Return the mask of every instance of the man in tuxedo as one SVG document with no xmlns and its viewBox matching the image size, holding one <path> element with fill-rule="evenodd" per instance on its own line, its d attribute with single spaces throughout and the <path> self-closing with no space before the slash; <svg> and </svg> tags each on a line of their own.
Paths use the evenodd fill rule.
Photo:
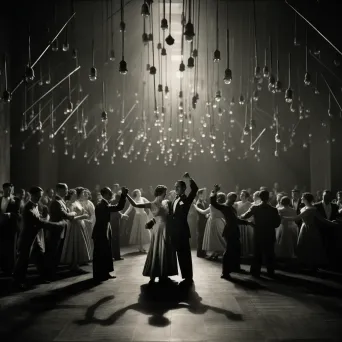
<svg viewBox="0 0 342 342">
<path fill-rule="evenodd" d="M 336 257 L 338 254 L 337 250 L 341 247 L 336 245 L 338 233 L 335 228 L 328 227 L 321 224 L 320 226 L 320 230 L 328 258 L 329 262 L 329 265 L 334 265 L 336 262 Z M 322 196 L 322 201 L 315 204 L 315 206 L 320 214 L 326 219 L 330 221 L 334 221 L 338 218 L 339 214 L 339 210 L 338 205 L 332 202 L 332 193 L 328 190 L 324 190 Z"/>
<path fill-rule="evenodd" d="M 269 276 L 274 276 L 274 265 L 275 259 L 274 246 L 276 238 L 275 233 L 275 229 L 282 223 L 277 209 L 268 204 L 269 200 L 269 192 L 263 189 L 260 193 L 261 204 L 253 205 L 246 213 L 241 216 L 241 219 L 247 219 L 254 216 L 255 225 L 254 226 L 253 243 L 254 247 L 253 260 L 250 271 L 253 276 L 258 277 L 260 276 L 263 255 L 265 256 L 266 262 L 267 272 Z"/>
<path fill-rule="evenodd" d="M 219 190 L 219 186 L 216 185 L 214 189 L 211 193 L 210 200 L 210 204 L 215 208 L 221 211 L 225 218 L 226 224 L 222 235 L 226 242 L 226 250 L 223 257 L 222 266 L 222 273 L 221 278 L 226 279 L 230 279 L 230 273 L 240 271 L 240 259 L 241 253 L 240 236 L 240 232 L 239 225 L 247 225 L 251 224 L 250 222 L 240 219 L 237 216 L 236 210 L 233 206 L 237 198 L 237 193 L 229 193 L 227 196 L 227 202 L 224 204 L 219 204 L 217 201 L 217 193 Z"/>
<path fill-rule="evenodd" d="M 191 253 L 190 243 L 189 239 L 191 238 L 187 217 L 191 206 L 196 196 L 198 189 L 198 187 L 192 178 L 190 178 L 189 174 L 185 172 L 184 178 L 189 180 L 191 190 L 188 196 L 185 194 L 186 188 L 186 184 L 184 181 L 180 180 L 175 183 L 176 198 L 172 203 L 170 207 L 170 227 L 172 242 L 177 254 L 184 285 L 192 285 L 193 281 L 193 273 Z"/>
<path fill-rule="evenodd" d="M 93 276 L 94 280 L 99 282 L 114 278 L 116 278 L 109 273 L 114 271 L 112 251 L 111 243 L 112 235 L 110 221 L 112 212 L 118 212 L 124 208 L 128 191 L 128 188 L 122 188 L 121 195 L 117 205 L 110 205 L 113 195 L 113 194 L 110 188 L 106 187 L 101 190 L 102 200 L 96 206 L 95 210 L 96 222 L 93 231 L 92 237 L 94 242 L 93 261 Z"/>
<path fill-rule="evenodd" d="M 46 243 L 46 253 L 45 257 L 46 263 L 46 268 L 49 272 L 49 277 L 54 277 L 60 260 L 63 244 L 63 240 L 65 236 L 65 229 L 62 230 L 58 229 L 52 229 L 48 231 Z M 50 222 L 59 222 L 67 220 L 72 220 L 76 216 L 76 212 L 69 212 L 69 211 L 64 200 L 65 197 L 68 192 L 68 186 L 64 183 L 58 183 L 56 186 L 56 194 L 54 198 L 50 204 Z"/>
<path fill-rule="evenodd" d="M 13 197 L 13 192 L 14 188 L 12 183 L 3 183 L 3 195 L 0 199 L 0 266 L 4 273 L 9 276 L 12 274 L 15 262 L 16 256 L 16 243 L 19 232 L 20 204 L 20 199 Z"/>
<path fill-rule="evenodd" d="M 34 187 L 30 189 L 31 200 L 25 205 L 22 216 L 21 227 L 21 231 L 19 241 L 18 254 L 18 258 L 16 262 L 13 275 L 14 285 L 18 286 L 21 290 L 26 288 L 25 280 L 31 252 L 36 254 L 35 256 L 35 260 L 39 274 L 42 278 L 43 282 L 48 282 L 45 278 L 46 272 L 44 262 L 44 249 L 37 239 L 37 235 L 40 229 L 49 229 L 61 232 L 66 224 L 65 220 L 57 223 L 50 222 L 43 218 L 38 208 L 38 203 L 43 194 L 43 190 L 39 187 Z"/>
<path fill-rule="evenodd" d="M 207 220 L 207 219 L 206 215 L 198 212 L 197 213 L 197 257 L 201 258 L 205 258 L 206 257 L 206 253 L 202 248 L 204 236 L 205 228 Z M 200 209 L 204 210 L 208 208 L 208 204 L 206 201 L 206 192 L 207 192 L 205 188 L 201 189 L 199 189 L 197 194 L 198 198 L 196 205 Z"/>
</svg>

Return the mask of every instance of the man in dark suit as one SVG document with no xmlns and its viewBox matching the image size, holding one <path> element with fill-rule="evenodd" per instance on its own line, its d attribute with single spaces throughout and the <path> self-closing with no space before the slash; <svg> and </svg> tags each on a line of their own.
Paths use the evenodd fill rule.
<svg viewBox="0 0 342 342">
<path fill-rule="evenodd" d="M 277 209 L 268 204 L 269 200 L 269 192 L 264 190 L 260 192 L 261 204 L 253 205 L 245 214 L 241 215 L 241 219 L 247 219 L 254 216 L 255 225 L 254 226 L 253 243 L 254 247 L 253 260 L 250 271 L 253 276 L 258 277 L 260 276 L 263 255 L 265 256 L 268 275 L 273 277 L 274 273 L 275 252 L 274 254 L 275 234 L 275 229 L 280 226 L 281 219 Z"/>
<path fill-rule="evenodd" d="M 43 218 L 38 208 L 38 203 L 43 194 L 43 190 L 39 187 L 34 187 L 30 189 L 31 200 L 25 205 L 22 216 L 21 227 L 21 232 L 19 240 L 18 255 L 13 275 L 14 282 L 21 290 L 26 288 L 25 280 L 31 251 L 36 251 L 36 257 L 35 259 L 38 271 L 44 282 L 48 282 L 45 278 L 44 251 L 37 240 L 37 235 L 40 229 L 52 229 L 61 232 L 66 224 L 65 221 L 54 223 L 48 221 Z"/>
<path fill-rule="evenodd" d="M 92 237 L 94 242 L 93 261 L 93 276 L 94 280 L 99 282 L 114 278 L 116 277 L 109 274 L 114 271 L 112 251 L 111 243 L 112 235 L 110 223 L 111 215 L 112 212 L 118 212 L 124 208 L 128 191 L 128 188 L 122 188 L 121 196 L 117 205 L 111 205 L 109 204 L 112 199 L 113 194 L 110 188 L 106 187 L 101 190 L 102 199 L 100 203 L 96 205 L 95 211 L 96 221 L 93 231 Z"/>
<path fill-rule="evenodd" d="M 205 258 L 206 257 L 206 253 L 202 248 L 204 236 L 205 228 L 207 220 L 207 219 L 206 215 L 199 212 L 197 212 L 197 257 L 201 258 Z M 198 198 L 196 205 L 200 209 L 204 210 L 208 208 L 208 204 L 206 201 L 206 190 L 204 187 L 203 189 L 199 189 L 197 194 Z"/>
<path fill-rule="evenodd" d="M 295 210 L 297 215 L 299 215 L 301 211 L 301 209 L 305 206 L 304 203 L 302 203 L 301 199 L 301 195 L 299 189 L 295 188 L 291 191 L 291 207 Z M 295 222 L 300 229 L 302 222 L 301 220 L 300 220 Z"/>
<path fill-rule="evenodd" d="M 190 243 L 189 239 L 191 238 L 190 231 L 187 219 L 190 207 L 195 199 L 198 189 L 198 187 L 192 178 L 190 178 L 189 174 L 185 172 L 184 178 L 189 180 L 191 191 L 187 197 L 185 193 L 186 189 L 186 184 L 184 181 L 180 180 L 175 183 L 176 198 L 172 203 L 170 207 L 171 212 L 170 225 L 171 236 L 173 245 L 177 253 L 181 273 L 184 280 L 183 285 L 192 285 L 193 281 L 193 273 L 191 253 Z"/>
<path fill-rule="evenodd" d="M 14 266 L 16 257 L 16 249 L 17 243 L 16 243 L 19 232 L 20 204 L 20 199 L 13 197 L 13 192 L 14 188 L 12 183 L 3 183 L 3 195 L 0 199 L 0 266 L 3 271 L 6 275 L 11 275 L 13 271 Z"/>
<path fill-rule="evenodd" d="M 49 277 L 54 277 L 61 257 L 62 242 L 64 238 L 65 233 L 65 229 L 62 230 L 58 229 L 52 229 L 48 231 L 46 242 L 46 253 L 45 257 L 46 263 L 46 269 L 49 270 Z M 71 220 L 75 217 L 76 213 L 74 212 L 69 212 L 64 199 L 68 191 L 68 186 L 63 183 L 58 183 L 56 186 L 56 193 L 55 198 L 51 201 L 50 206 L 50 222 L 59 222 L 67 220 Z"/>
<path fill-rule="evenodd" d="M 246 225 L 251 224 L 250 222 L 240 219 L 237 216 L 236 210 L 233 206 L 237 198 L 237 193 L 229 193 L 227 196 L 227 200 L 225 204 L 221 204 L 217 202 L 217 193 L 219 190 L 219 186 L 216 185 L 214 189 L 211 193 L 210 200 L 210 204 L 214 207 L 222 212 L 225 218 L 226 224 L 222 235 L 226 242 L 226 250 L 223 257 L 222 266 L 222 273 L 221 278 L 226 279 L 230 279 L 230 273 L 240 271 L 240 259 L 241 253 L 240 236 L 240 232 L 239 225 Z"/>
<path fill-rule="evenodd" d="M 329 265 L 332 266 L 336 264 L 336 259 L 339 254 L 337 250 L 341 248 L 336 243 L 338 240 L 338 231 L 334 228 L 328 227 L 325 225 L 320 224 L 320 230 L 323 241 L 326 251 L 328 257 Z M 326 219 L 330 221 L 334 221 L 338 218 L 339 214 L 339 210 L 338 205 L 332 202 L 333 197 L 331 191 L 328 190 L 324 190 L 322 196 L 322 201 L 315 204 L 315 206 L 320 214 Z"/>
</svg>

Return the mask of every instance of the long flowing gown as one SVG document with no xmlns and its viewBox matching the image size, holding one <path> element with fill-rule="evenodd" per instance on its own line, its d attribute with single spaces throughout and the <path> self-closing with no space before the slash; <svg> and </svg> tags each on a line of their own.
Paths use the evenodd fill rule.
<svg viewBox="0 0 342 342">
<path fill-rule="evenodd" d="M 89 262 L 91 258 L 89 243 L 90 239 L 84 220 L 74 220 L 69 223 L 66 231 L 65 240 L 63 246 L 62 254 L 61 259 L 61 263 L 69 265 L 74 266 L 85 264 Z M 86 213 L 79 201 L 72 202 L 74 203 L 69 203 L 69 207 L 71 211 L 76 212 L 77 216 L 82 215 Z"/>
<path fill-rule="evenodd" d="M 150 235 L 149 231 L 145 228 L 145 226 L 148 221 L 148 216 L 144 208 L 133 208 L 134 212 L 135 210 L 133 221 L 130 237 L 129 242 L 130 245 L 135 245 L 142 246 L 150 243 Z M 139 204 L 147 202 L 148 201 L 143 198 L 136 202 Z"/>
<path fill-rule="evenodd" d="M 315 207 L 304 207 L 301 211 L 301 217 L 303 221 L 299 234 L 297 248 L 297 255 L 300 262 L 306 266 L 312 268 L 316 268 L 327 264 L 327 258 L 325 250 L 323 244 L 321 235 L 319 230 L 319 226 L 317 222 L 317 217 L 319 214 Z"/>
<path fill-rule="evenodd" d="M 253 253 L 253 227 L 249 225 L 239 225 L 240 233 L 241 253 L 243 257 L 247 257 L 252 255 Z M 235 207 L 237 212 L 237 216 L 239 217 L 247 212 L 252 205 L 252 203 L 239 201 L 240 202 L 236 202 Z"/>
<path fill-rule="evenodd" d="M 286 220 L 282 219 L 280 226 L 276 230 L 276 238 L 275 253 L 278 258 L 290 259 L 295 258 L 295 253 L 297 244 L 298 236 L 298 228 L 297 224 L 293 221 Z M 278 211 L 281 217 L 293 217 L 297 215 L 296 210 L 292 208 L 288 208 L 280 207 Z"/>
<path fill-rule="evenodd" d="M 156 222 L 151 231 L 151 242 L 144 267 L 143 271 L 143 275 L 152 278 L 164 278 L 170 276 L 178 275 L 178 270 L 176 253 L 171 242 L 171 237 L 168 230 L 170 228 L 167 223 L 169 210 L 167 201 L 164 201 L 160 204 L 151 202 L 151 211 L 156 221 Z"/>
<path fill-rule="evenodd" d="M 209 209 L 210 215 L 207 221 L 204 234 L 202 250 L 210 252 L 224 252 L 226 248 L 226 242 L 222 236 L 223 232 L 226 222 L 225 222 L 223 213 L 211 205 L 210 204 Z"/>
<path fill-rule="evenodd" d="M 88 244 L 90 252 L 90 255 L 92 255 L 93 251 L 93 242 L 91 238 L 93 231 L 94 226 L 96 221 L 95 212 L 95 207 L 93 203 L 89 200 L 87 200 L 81 203 L 86 213 L 88 214 L 89 218 L 86 220 L 84 220 L 85 225 L 88 233 L 87 238 L 89 238 Z"/>
</svg>

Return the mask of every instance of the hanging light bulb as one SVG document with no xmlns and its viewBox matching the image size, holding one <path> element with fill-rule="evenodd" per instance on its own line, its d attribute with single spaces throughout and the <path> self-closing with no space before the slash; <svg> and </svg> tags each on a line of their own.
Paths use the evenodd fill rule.
<svg viewBox="0 0 342 342">
<path fill-rule="evenodd" d="M 149 7 L 146 1 L 145 0 L 141 8 L 141 15 L 144 17 L 148 17 L 150 16 L 150 12 Z"/>
<path fill-rule="evenodd" d="M 254 90 L 253 95 L 253 99 L 256 103 L 259 99 L 259 94 L 258 90 Z"/>
<path fill-rule="evenodd" d="M 103 122 L 107 122 L 108 120 L 108 115 L 106 111 L 104 109 L 101 114 L 101 121 Z"/>
<path fill-rule="evenodd" d="M 187 67 L 191 69 L 192 68 L 194 67 L 194 58 L 193 57 L 189 57 L 188 60 L 188 62 Z"/>
<path fill-rule="evenodd" d="M 282 85 L 281 81 L 277 80 L 275 86 L 275 92 L 279 93 L 282 92 Z"/>
<path fill-rule="evenodd" d="M 243 130 L 244 135 L 248 135 L 250 133 L 250 129 L 249 125 L 246 124 L 244 127 L 244 132 Z"/>
<path fill-rule="evenodd" d="M 73 59 L 77 59 L 78 55 L 78 51 L 75 47 L 72 51 L 72 57 Z"/>
<path fill-rule="evenodd" d="M 57 38 L 52 42 L 51 46 L 51 50 L 54 52 L 57 52 L 59 48 L 58 40 Z"/>
<path fill-rule="evenodd" d="M 240 105 L 244 105 L 245 103 L 245 99 L 243 95 L 241 94 L 239 98 L 239 103 Z"/>
<path fill-rule="evenodd" d="M 259 80 L 262 76 L 261 74 L 261 70 L 260 66 L 256 66 L 255 69 L 254 73 L 254 77 Z"/>
<path fill-rule="evenodd" d="M 225 71 L 224 82 L 226 85 L 231 84 L 232 80 L 232 73 L 231 69 L 226 69 Z"/>
<path fill-rule="evenodd" d="M 277 133 L 275 136 L 275 141 L 276 143 L 280 143 L 281 142 L 280 135 Z"/>
<path fill-rule="evenodd" d="M 165 47 L 164 46 L 161 50 L 161 54 L 162 56 L 166 56 L 167 54 Z"/>
<path fill-rule="evenodd" d="M 62 50 L 65 52 L 69 51 L 69 44 L 67 40 L 63 43 L 62 48 Z"/>
<path fill-rule="evenodd" d="M 275 83 L 276 83 L 275 79 L 273 75 L 270 75 L 269 78 L 269 82 L 268 87 L 269 91 L 274 92 L 275 92 Z"/>
<path fill-rule="evenodd" d="M 218 49 L 214 51 L 214 55 L 213 60 L 215 62 L 219 62 L 221 59 L 220 55 L 220 51 Z"/>
<path fill-rule="evenodd" d="M 93 82 L 97 80 L 97 70 L 95 66 L 93 66 L 90 68 L 89 79 L 89 80 Z"/>
<path fill-rule="evenodd" d="M 277 157 L 279 157 L 279 153 L 278 150 L 275 150 L 274 152 L 274 156 Z"/>
<path fill-rule="evenodd" d="M 185 26 L 185 28 L 184 35 L 187 42 L 192 42 L 195 35 L 194 31 L 194 27 L 192 23 L 189 21 Z"/>
<path fill-rule="evenodd" d="M 127 68 L 127 64 L 125 60 L 123 58 L 120 62 L 119 66 L 119 70 L 120 74 L 125 75 L 126 75 L 128 71 Z"/>
<path fill-rule="evenodd" d="M 293 99 L 293 93 L 292 89 L 288 88 L 287 90 L 286 88 L 285 95 L 285 99 L 286 103 L 292 103 Z"/>
<path fill-rule="evenodd" d="M 269 78 L 269 69 L 267 65 L 265 65 L 263 69 L 263 74 L 264 78 Z"/>
<path fill-rule="evenodd" d="M 7 103 L 10 103 L 12 99 L 12 95 L 10 91 L 6 89 L 5 89 L 2 96 L 2 100 Z"/>
<path fill-rule="evenodd" d="M 167 99 L 168 97 L 169 91 L 169 87 L 166 85 L 164 89 L 165 98 Z"/>
<path fill-rule="evenodd" d="M 307 87 L 308 86 L 311 84 L 311 75 L 307 72 L 306 71 L 304 78 L 304 83 Z"/>
<path fill-rule="evenodd" d="M 215 97 L 216 102 L 220 102 L 221 100 L 221 91 L 219 90 L 217 90 Z"/>
<path fill-rule="evenodd" d="M 73 104 L 70 98 L 69 97 L 67 104 L 67 108 L 65 110 L 65 114 L 70 114 L 73 110 Z"/>
<path fill-rule="evenodd" d="M 182 60 L 179 66 L 179 70 L 180 72 L 184 72 L 185 70 L 185 65 L 183 61 Z"/>
<path fill-rule="evenodd" d="M 166 18 L 162 18 L 161 23 L 161 29 L 164 31 L 168 29 L 168 22 Z"/>
<path fill-rule="evenodd" d="M 33 69 L 30 65 L 27 65 L 25 72 L 25 79 L 26 83 L 29 83 L 33 81 L 35 77 L 35 73 Z"/>
<path fill-rule="evenodd" d="M 235 104 L 235 100 L 234 96 L 233 96 L 230 103 L 230 106 L 234 106 Z"/>
<path fill-rule="evenodd" d="M 162 84 L 158 84 L 158 92 L 163 92 L 163 88 Z"/>
<path fill-rule="evenodd" d="M 167 44 L 167 45 L 172 46 L 174 44 L 175 40 L 171 35 L 170 33 L 166 38 L 165 41 Z"/>
<path fill-rule="evenodd" d="M 252 130 L 256 128 L 256 123 L 255 119 L 251 119 L 250 124 L 250 130 Z"/>
</svg>

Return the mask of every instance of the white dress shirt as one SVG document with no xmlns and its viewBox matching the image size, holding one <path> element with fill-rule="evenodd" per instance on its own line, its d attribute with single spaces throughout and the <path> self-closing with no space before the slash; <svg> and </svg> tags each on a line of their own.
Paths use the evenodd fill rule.
<svg viewBox="0 0 342 342">
<path fill-rule="evenodd" d="M 325 210 L 325 213 L 328 220 L 330 220 L 332 212 L 331 203 L 328 204 L 328 205 L 323 202 L 322 202 L 324 210 Z"/>
<path fill-rule="evenodd" d="M 10 197 L 2 197 L 1 206 L 1 213 L 5 213 L 7 209 L 10 199 Z"/>
<path fill-rule="evenodd" d="M 175 213 L 175 211 L 179 201 L 180 201 L 180 197 L 176 198 L 176 200 L 174 201 L 173 208 L 173 213 Z"/>
</svg>

